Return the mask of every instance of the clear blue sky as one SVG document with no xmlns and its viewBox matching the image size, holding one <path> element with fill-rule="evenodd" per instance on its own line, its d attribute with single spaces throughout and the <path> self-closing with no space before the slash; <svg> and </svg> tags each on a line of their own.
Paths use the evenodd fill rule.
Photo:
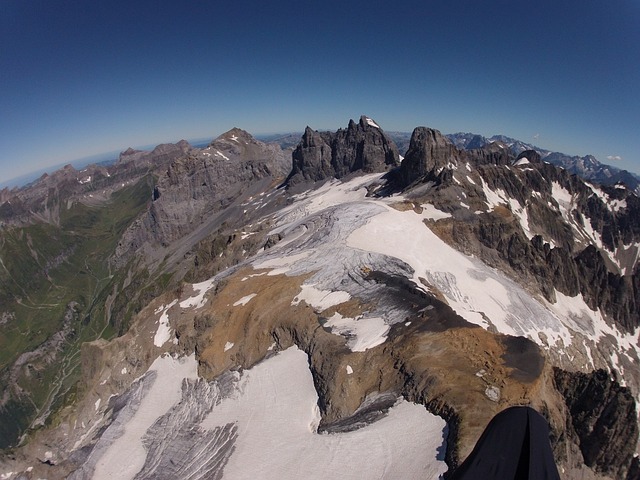
<svg viewBox="0 0 640 480">
<path fill-rule="evenodd" d="M 214 137 L 237 125 L 254 134 L 299 131 L 308 125 L 315 129 L 336 129 L 364 113 L 374 118 L 386 130 L 410 131 L 421 124 L 446 132 L 469 131 L 486 135 L 501 133 L 569 154 L 593 154 L 604 162 L 640 172 L 640 4 L 639 0 L 442 1 L 224 1 L 0 0 L 0 182 L 37 169 L 94 154 L 186 138 Z"/>
</svg>

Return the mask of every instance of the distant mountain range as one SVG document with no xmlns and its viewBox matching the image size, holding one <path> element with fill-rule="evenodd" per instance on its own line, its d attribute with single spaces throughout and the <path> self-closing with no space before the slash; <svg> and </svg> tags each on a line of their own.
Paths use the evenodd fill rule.
<svg viewBox="0 0 640 480">
<path fill-rule="evenodd" d="M 549 151 L 513 138 L 502 135 L 495 135 L 489 138 L 471 133 L 455 133 L 446 135 L 458 148 L 468 150 L 481 148 L 490 143 L 498 142 L 506 145 L 516 156 L 527 150 L 533 150 L 539 153 L 542 159 L 547 162 L 565 169 L 572 173 L 577 175 L 586 180 L 604 185 L 613 185 L 621 183 L 640 194 L 640 176 L 622 169 L 602 163 L 590 154 L 584 157 L 567 155 L 563 153 Z"/>
<path fill-rule="evenodd" d="M 618 183 L 623 183 L 629 188 L 640 194 L 640 175 L 601 162 L 592 155 L 581 156 L 573 156 L 558 152 L 554 152 L 504 135 L 495 135 L 489 138 L 473 133 L 459 132 L 445 135 L 458 149 L 469 150 L 482 148 L 491 143 L 497 142 L 506 145 L 516 157 L 525 151 L 532 150 L 538 152 L 543 160 L 547 162 L 565 169 L 571 173 L 575 174 L 588 181 L 604 185 L 614 185 Z M 267 143 L 278 143 L 283 149 L 296 147 L 302 136 L 302 131 L 293 133 L 279 134 L 256 137 Z M 386 133 L 395 143 L 402 157 L 408 151 L 411 136 L 411 132 L 392 131 Z"/>
</svg>

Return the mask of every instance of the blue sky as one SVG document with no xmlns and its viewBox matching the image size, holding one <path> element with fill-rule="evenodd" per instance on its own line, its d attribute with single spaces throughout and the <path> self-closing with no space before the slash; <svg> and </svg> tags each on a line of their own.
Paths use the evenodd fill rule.
<svg viewBox="0 0 640 480">
<path fill-rule="evenodd" d="M 31 171 L 94 154 L 186 138 L 214 137 L 235 126 L 256 134 L 302 131 L 307 124 L 315 129 L 336 129 L 364 113 L 372 117 L 386 130 L 409 131 L 424 124 L 447 133 L 469 131 L 486 135 L 502 133 L 553 150 L 580 155 L 593 154 L 603 162 L 640 172 L 640 3 L 636 0 L 601 1 L 583 0 L 522 2 L 489 0 L 387 1 L 182 1 L 1 0 L 0 5 L 0 183 Z"/>
</svg>

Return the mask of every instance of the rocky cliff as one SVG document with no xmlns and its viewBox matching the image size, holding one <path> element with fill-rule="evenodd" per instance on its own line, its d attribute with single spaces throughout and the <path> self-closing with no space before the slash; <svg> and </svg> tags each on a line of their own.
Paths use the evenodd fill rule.
<svg viewBox="0 0 640 480">
<path fill-rule="evenodd" d="M 307 127 L 300 142 L 293 153 L 293 163 L 291 171 L 286 181 L 286 185 L 290 187 L 303 182 L 314 182 L 330 178 L 341 178 L 353 172 L 360 171 L 364 173 L 383 172 L 400 164 L 397 148 L 394 143 L 375 122 L 367 117 L 362 116 L 357 124 L 351 119 L 346 129 L 339 129 L 336 133 L 326 132 L 318 132 Z"/>
<path fill-rule="evenodd" d="M 569 412 L 567 419 L 567 432 L 578 439 L 578 443 L 586 464 L 599 472 L 610 475 L 614 478 L 628 478 L 627 473 L 631 467 L 637 444 L 632 440 L 638 438 L 638 422 L 637 411 L 634 399 L 630 391 L 611 378 L 608 372 L 600 370 L 587 374 L 566 372 L 556 369 L 554 373 L 554 382 L 564 398 Z"/>
<path fill-rule="evenodd" d="M 250 200 L 252 193 L 261 193 L 266 186 L 285 178 L 291 164 L 279 147 L 258 141 L 245 131 L 235 128 L 213 140 L 206 148 L 175 158 L 159 176 L 153 195 L 153 202 L 145 215 L 139 218 L 125 234 L 120 241 L 113 260 L 114 266 L 123 266 L 133 257 L 143 258 L 148 265 L 161 260 L 169 253 L 171 245 L 183 247 L 183 252 L 214 231 L 226 220 L 216 214 L 226 210 L 225 216 L 242 214 L 240 202 Z M 177 241 L 195 232 L 199 232 L 195 237 L 183 244 Z"/>
<path fill-rule="evenodd" d="M 398 182 L 404 187 L 419 181 L 426 181 L 434 179 L 448 166 L 458 163 L 461 158 L 459 150 L 437 130 L 418 126 L 412 133 L 409 148 L 398 171 Z"/>
</svg>

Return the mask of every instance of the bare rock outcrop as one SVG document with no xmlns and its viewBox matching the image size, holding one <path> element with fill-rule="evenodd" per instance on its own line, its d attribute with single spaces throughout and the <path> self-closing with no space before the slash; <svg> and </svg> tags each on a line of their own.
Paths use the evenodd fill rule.
<svg viewBox="0 0 640 480">
<path fill-rule="evenodd" d="M 318 132 L 307 127 L 301 140 L 292 156 L 293 160 L 291 172 L 285 184 L 291 186 L 306 182 L 314 182 L 331 178 L 341 178 L 351 173 L 358 171 L 365 173 L 383 172 L 400 164 L 397 147 L 393 141 L 371 118 L 362 116 L 357 124 L 351 119 L 346 129 L 339 129 L 336 133 L 326 132 Z"/>
<path fill-rule="evenodd" d="M 462 157 L 462 153 L 443 135 L 437 130 L 424 127 L 418 127 L 413 130 L 409 148 L 401 165 L 398 172 L 398 179 L 401 185 L 407 186 L 421 180 L 425 181 L 435 178 L 444 168 L 453 163 L 457 163 Z"/>
<path fill-rule="evenodd" d="M 634 399 L 629 390 L 611 378 L 609 373 L 603 370 L 598 370 L 588 374 L 567 372 L 554 368 L 554 382 L 564 398 L 568 409 L 567 424 L 568 431 L 579 439 L 578 443 L 586 464 L 599 472 L 618 478 L 625 478 L 632 465 L 638 434 L 637 412 Z"/>
<path fill-rule="evenodd" d="M 112 261 L 114 266 L 121 266 L 140 253 L 148 264 L 160 259 L 155 256 L 159 249 L 165 248 L 199 229 L 203 232 L 189 241 L 194 244 L 213 230 L 206 227 L 208 223 L 221 224 L 225 219 L 217 219 L 216 214 L 230 207 L 243 195 L 249 197 L 258 186 L 256 192 L 264 190 L 267 186 L 284 178 L 288 170 L 288 162 L 279 146 L 258 141 L 245 131 L 235 128 L 213 140 L 205 149 L 181 155 L 172 161 L 161 174 L 153 193 L 153 201 L 145 214 L 137 219 L 122 237 Z"/>
</svg>

